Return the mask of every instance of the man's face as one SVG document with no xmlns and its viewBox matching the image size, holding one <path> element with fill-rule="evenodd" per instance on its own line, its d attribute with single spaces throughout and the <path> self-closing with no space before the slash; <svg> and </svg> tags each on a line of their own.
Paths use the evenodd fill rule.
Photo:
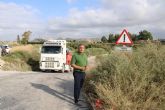
<svg viewBox="0 0 165 110">
<path fill-rule="evenodd" d="M 82 53 L 84 52 L 85 48 L 85 46 L 84 45 L 80 45 L 78 49 L 79 52 Z"/>
</svg>

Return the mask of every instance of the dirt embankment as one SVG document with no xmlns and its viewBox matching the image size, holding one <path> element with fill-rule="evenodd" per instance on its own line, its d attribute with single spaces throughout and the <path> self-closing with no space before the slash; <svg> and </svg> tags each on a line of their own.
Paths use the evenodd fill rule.
<svg viewBox="0 0 165 110">
<path fill-rule="evenodd" d="M 0 71 L 5 63 L 0 57 Z"/>
<path fill-rule="evenodd" d="M 93 69 L 97 66 L 96 57 L 97 56 L 90 56 L 88 59 L 88 71 L 92 70 Z"/>
</svg>

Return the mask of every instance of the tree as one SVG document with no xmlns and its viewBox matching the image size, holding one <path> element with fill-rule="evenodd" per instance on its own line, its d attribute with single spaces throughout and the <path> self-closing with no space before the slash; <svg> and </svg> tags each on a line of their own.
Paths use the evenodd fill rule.
<svg viewBox="0 0 165 110">
<path fill-rule="evenodd" d="M 21 44 L 27 44 L 28 42 L 28 40 L 27 39 L 23 37 L 21 41 Z"/>
<path fill-rule="evenodd" d="M 21 36 L 17 35 L 17 43 L 20 43 L 20 37 Z"/>
<path fill-rule="evenodd" d="M 106 37 L 104 35 L 101 39 L 101 40 L 103 43 L 107 43 L 108 41 Z"/>
<path fill-rule="evenodd" d="M 32 32 L 31 31 L 27 31 L 23 33 L 21 42 L 23 43 L 21 44 L 27 44 L 29 40 L 29 38 Z"/>
<path fill-rule="evenodd" d="M 120 36 L 119 34 L 115 34 L 114 37 L 115 43 L 117 41 Z"/>
<path fill-rule="evenodd" d="M 48 40 L 41 38 L 36 38 L 31 42 L 38 42 L 43 43 Z"/>
<path fill-rule="evenodd" d="M 138 39 L 138 38 L 137 34 L 131 34 L 132 41 L 137 41 Z"/>
<path fill-rule="evenodd" d="M 137 35 L 135 34 L 131 34 L 129 31 L 128 33 L 130 37 L 131 37 L 132 41 L 136 41 L 137 39 Z"/>
<path fill-rule="evenodd" d="M 138 36 L 138 40 L 147 40 L 150 39 L 148 40 L 153 40 L 153 36 L 152 35 L 149 31 L 145 30 L 141 31 L 140 31 Z"/>
<path fill-rule="evenodd" d="M 113 34 L 110 33 L 109 35 L 108 42 L 110 43 L 115 42 L 115 38 Z"/>
</svg>

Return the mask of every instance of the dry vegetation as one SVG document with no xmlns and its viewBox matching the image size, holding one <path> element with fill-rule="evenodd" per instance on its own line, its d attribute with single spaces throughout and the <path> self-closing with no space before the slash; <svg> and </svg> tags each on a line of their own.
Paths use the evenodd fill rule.
<svg viewBox="0 0 165 110">
<path fill-rule="evenodd" d="M 11 52 L 20 51 L 25 51 L 29 53 L 31 53 L 33 49 L 33 45 L 19 45 L 21 46 L 16 46 L 12 48 Z"/>
<path fill-rule="evenodd" d="M 8 70 L 23 71 L 39 70 L 39 45 L 21 45 L 17 46 L 14 46 L 12 49 L 10 54 L 3 57 L 1 58 L 6 62 L 2 69 L 4 70 Z"/>
<path fill-rule="evenodd" d="M 87 94 L 93 102 L 97 99 L 101 99 L 103 106 L 99 109 L 108 110 L 164 110 L 165 106 L 165 56 L 164 58 L 165 52 L 165 46 L 152 44 L 148 44 L 140 47 L 137 47 L 135 51 L 131 54 L 125 53 L 120 53 L 111 51 L 109 55 L 105 56 L 100 56 L 96 58 L 99 63 L 98 67 L 92 71 L 90 75 L 89 74 L 85 85 L 85 90 Z M 3 67 L 4 70 L 14 70 L 21 71 L 34 70 L 38 70 L 39 64 L 39 45 L 22 45 L 20 46 L 15 46 L 12 50 L 10 54 L 2 58 L 3 60 L 7 62 Z M 104 49 L 96 48 L 94 49 L 90 48 L 86 50 L 90 55 L 94 55 L 94 53 L 98 55 L 102 53 L 103 54 L 107 53 Z"/>
<path fill-rule="evenodd" d="M 112 52 L 109 56 L 105 57 L 106 56 L 99 58 L 101 63 L 100 64 L 92 73 L 92 77 L 88 78 L 85 85 L 85 90 L 88 95 L 91 99 L 93 102 L 95 99 L 99 99 L 102 101 L 103 105 L 100 109 L 109 110 L 164 110 L 165 106 L 165 56 L 164 58 L 165 52 L 165 46 L 160 45 L 148 44 L 144 46 L 139 48 L 132 53 L 132 54 Z"/>
<path fill-rule="evenodd" d="M 86 54 L 89 56 L 96 56 L 102 54 L 107 54 L 108 53 L 105 49 L 101 48 L 90 48 L 86 49 Z"/>
</svg>

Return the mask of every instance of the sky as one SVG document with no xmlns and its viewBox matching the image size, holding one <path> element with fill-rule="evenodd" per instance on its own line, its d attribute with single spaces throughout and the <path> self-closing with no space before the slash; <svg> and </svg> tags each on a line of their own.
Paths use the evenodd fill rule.
<svg viewBox="0 0 165 110">
<path fill-rule="evenodd" d="M 153 35 L 154 39 L 163 38 L 165 39 L 165 0 L 0 0 L 0 40 L 16 40 L 17 35 L 22 36 L 23 33 L 30 30 L 32 32 L 31 39 L 40 38 L 54 39 L 61 38 L 96 38 L 104 36 L 108 36 L 110 33 L 115 34 L 120 34 L 124 28 L 131 33 L 139 34 L 137 33 L 143 30 L 149 30 Z"/>
</svg>

